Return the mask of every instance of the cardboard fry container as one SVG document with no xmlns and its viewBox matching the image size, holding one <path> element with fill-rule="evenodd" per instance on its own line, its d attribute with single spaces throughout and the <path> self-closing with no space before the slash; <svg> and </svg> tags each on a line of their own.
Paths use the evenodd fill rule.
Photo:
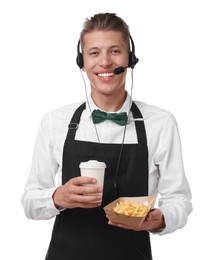
<svg viewBox="0 0 214 260">
<path fill-rule="evenodd" d="M 122 224 L 126 224 L 130 226 L 137 227 L 141 225 L 142 224 L 153 205 L 155 201 L 155 197 L 151 196 L 145 196 L 141 197 L 121 197 L 112 202 L 104 207 L 104 210 L 108 219 L 114 222 L 120 223 Z M 119 201 L 130 201 L 134 203 L 138 203 L 142 204 L 147 201 L 150 202 L 152 202 L 152 204 L 148 206 L 146 211 L 144 215 L 142 217 L 134 216 L 128 216 L 124 214 L 114 212 L 114 209 Z"/>
</svg>

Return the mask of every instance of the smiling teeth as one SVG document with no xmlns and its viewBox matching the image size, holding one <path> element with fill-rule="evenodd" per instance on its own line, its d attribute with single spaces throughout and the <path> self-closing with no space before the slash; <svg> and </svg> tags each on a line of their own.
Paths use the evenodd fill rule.
<svg viewBox="0 0 214 260">
<path fill-rule="evenodd" d="M 109 77 L 114 75 L 114 73 L 101 73 L 103 74 L 98 74 L 98 76 L 103 77 Z"/>
</svg>

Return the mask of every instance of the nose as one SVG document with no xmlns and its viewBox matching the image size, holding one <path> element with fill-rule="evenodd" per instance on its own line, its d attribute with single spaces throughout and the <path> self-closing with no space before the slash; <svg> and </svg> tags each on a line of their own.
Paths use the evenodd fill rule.
<svg viewBox="0 0 214 260">
<path fill-rule="evenodd" d="M 107 53 L 103 53 L 100 57 L 99 64 L 100 66 L 106 68 L 104 67 L 108 67 L 111 66 L 112 62 L 109 54 Z"/>
</svg>

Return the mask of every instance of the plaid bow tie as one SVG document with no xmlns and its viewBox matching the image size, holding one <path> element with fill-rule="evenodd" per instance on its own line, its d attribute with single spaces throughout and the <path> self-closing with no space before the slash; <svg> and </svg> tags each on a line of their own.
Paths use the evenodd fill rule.
<svg viewBox="0 0 214 260">
<path fill-rule="evenodd" d="M 125 126 L 127 122 L 128 119 L 127 114 L 126 112 L 116 113 L 108 113 L 101 111 L 97 109 L 92 112 L 92 119 L 94 124 L 96 124 L 102 122 L 106 120 L 111 120 L 118 124 L 122 126 Z"/>
</svg>

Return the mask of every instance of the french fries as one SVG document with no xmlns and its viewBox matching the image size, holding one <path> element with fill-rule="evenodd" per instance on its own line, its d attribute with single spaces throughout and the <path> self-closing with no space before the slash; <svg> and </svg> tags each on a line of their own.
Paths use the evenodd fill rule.
<svg viewBox="0 0 214 260">
<path fill-rule="evenodd" d="M 122 200 L 118 201 L 118 202 L 114 208 L 113 206 L 113 211 L 120 214 L 124 214 L 128 216 L 142 217 L 146 216 L 152 205 L 155 199 L 156 198 L 154 198 L 149 201 L 145 201 L 144 203 L 135 203 L 127 200 L 121 201 Z"/>
</svg>

